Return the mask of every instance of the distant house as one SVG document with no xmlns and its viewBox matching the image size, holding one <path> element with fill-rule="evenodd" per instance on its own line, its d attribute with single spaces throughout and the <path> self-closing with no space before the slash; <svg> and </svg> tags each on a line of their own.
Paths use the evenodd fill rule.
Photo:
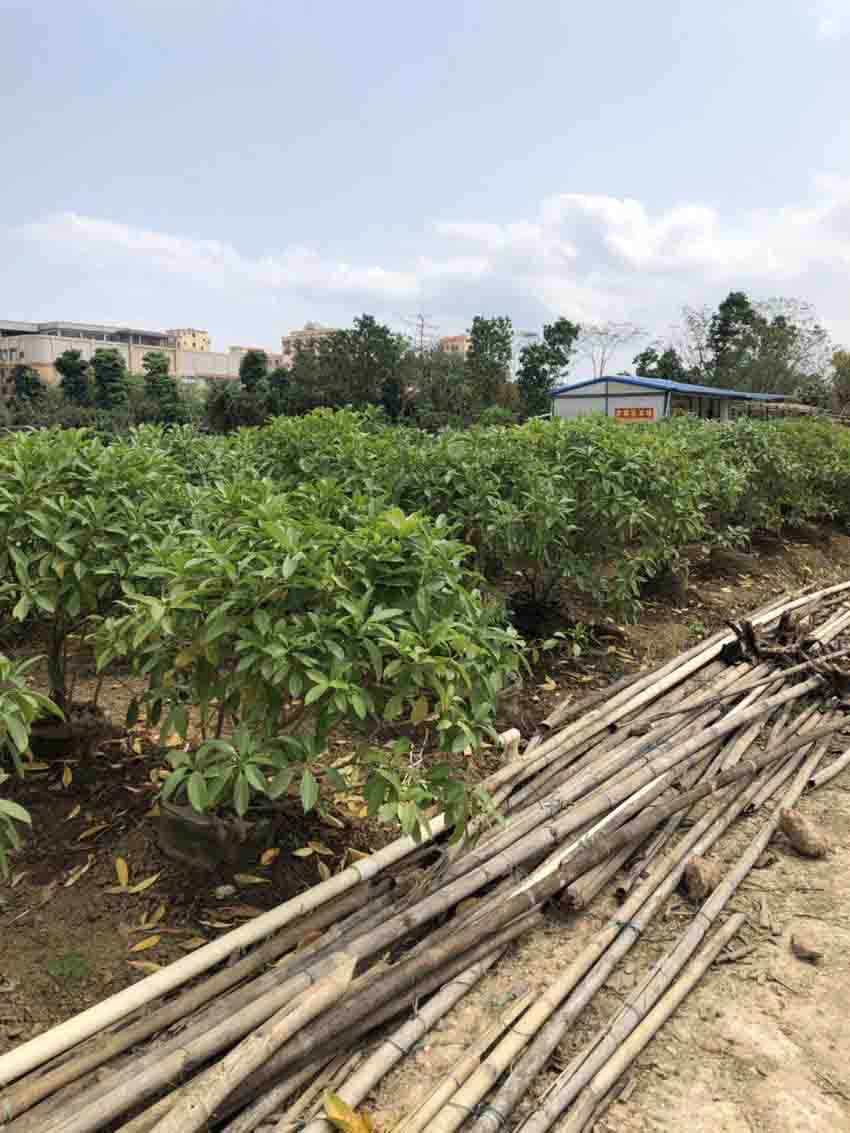
<svg viewBox="0 0 850 1133">
<path fill-rule="evenodd" d="M 679 410 L 704 418 L 729 419 L 732 405 L 737 403 L 738 411 L 745 404 L 750 407 L 758 405 L 766 409 L 768 404 L 787 400 L 785 395 L 756 393 L 688 384 L 659 378 L 618 375 L 583 380 L 558 387 L 551 394 L 552 416 L 569 418 L 598 413 L 626 422 L 652 422 L 668 416 Z"/>
</svg>

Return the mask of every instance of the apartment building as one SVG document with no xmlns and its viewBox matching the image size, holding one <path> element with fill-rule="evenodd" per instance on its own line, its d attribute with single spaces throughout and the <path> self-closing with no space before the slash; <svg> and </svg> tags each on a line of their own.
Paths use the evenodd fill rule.
<svg viewBox="0 0 850 1133">
<path fill-rule="evenodd" d="M 165 332 L 170 336 L 174 338 L 177 349 L 187 351 L 211 352 L 211 339 L 208 331 L 191 328 L 177 328 Z"/>
<path fill-rule="evenodd" d="M 290 366 L 293 362 L 298 344 L 307 345 L 317 344 L 320 340 L 338 332 L 338 328 L 326 327 L 314 322 L 307 322 L 302 329 L 292 331 L 281 337 L 282 353 L 284 360 L 283 365 Z"/>
<path fill-rule="evenodd" d="M 465 358 L 468 352 L 470 345 L 470 336 L 466 334 L 442 337 L 439 342 L 440 351 Z"/>
</svg>

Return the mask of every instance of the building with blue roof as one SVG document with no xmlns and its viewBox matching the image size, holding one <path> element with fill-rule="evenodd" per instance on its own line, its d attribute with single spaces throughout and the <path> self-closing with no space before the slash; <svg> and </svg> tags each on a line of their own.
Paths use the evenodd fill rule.
<svg viewBox="0 0 850 1133">
<path fill-rule="evenodd" d="M 569 418 L 598 413 L 626 422 L 651 422 L 669 416 L 677 409 L 704 418 L 729 419 L 732 403 L 751 406 L 786 401 L 786 395 L 750 392 L 690 384 L 651 377 L 616 375 L 581 380 L 557 387 L 551 393 L 552 416 Z"/>
</svg>

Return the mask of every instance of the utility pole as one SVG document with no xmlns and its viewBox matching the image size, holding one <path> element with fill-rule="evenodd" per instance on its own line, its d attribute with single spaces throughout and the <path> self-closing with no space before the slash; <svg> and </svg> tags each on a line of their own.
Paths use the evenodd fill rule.
<svg viewBox="0 0 850 1133">
<path fill-rule="evenodd" d="M 402 321 L 408 326 L 414 328 L 414 334 L 410 336 L 415 351 L 421 355 L 425 353 L 427 333 L 427 344 L 430 345 L 435 334 L 439 329 L 438 325 L 429 321 L 431 316 L 421 313 L 414 316 L 403 316 Z"/>
</svg>

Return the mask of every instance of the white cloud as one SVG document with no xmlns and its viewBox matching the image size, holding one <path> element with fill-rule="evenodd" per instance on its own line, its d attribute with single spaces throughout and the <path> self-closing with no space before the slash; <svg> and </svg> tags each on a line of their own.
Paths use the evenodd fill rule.
<svg viewBox="0 0 850 1133">
<path fill-rule="evenodd" d="M 250 257 L 224 241 L 192 239 L 65 212 L 16 230 L 30 250 L 70 270 L 68 259 L 113 268 L 112 280 L 136 280 L 144 271 L 148 293 L 155 294 L 157 277 L 203 310 L 212 289 L 238 313 L 249 300 L 256 305 L 274 297 L 289 304 L 299 303 L 321 321 L 328 310 L 371 310 L 380 315 L 421 304 L 424 309 L 439 312 L 444 333 L 464 327 L 475 313 L 510 313 L 518 324 L 531 325 L 561 314 L 579 321 L 634 320 L 657 332 L 677 318 L 682 304 L 716 304 L 729 289 L 743 288 L 757 298 L 782 294 L 813 301 L 838 340 L 850 340 L 850 178 L 827 174 L 816 178 L 809 201 L 729 218 L 704 203 L 682 203 L 656 210 L 637 200 L 597 194 L 561 193 L 547 197 L 525 215 L 498 224 L 485 218 L 434 222 L 421 239 L 421 252 L 400 263 L 361 265 L 326 257 L 314 249 L 294 247 L 272 256 Z"/>
<path fill-rule="evenodd" d="M 850 34 L 850 0 L 822 0 L 816 10 L 815 32 L 820 40 L 830 42 L 842 39 Z"/>
</svg>

